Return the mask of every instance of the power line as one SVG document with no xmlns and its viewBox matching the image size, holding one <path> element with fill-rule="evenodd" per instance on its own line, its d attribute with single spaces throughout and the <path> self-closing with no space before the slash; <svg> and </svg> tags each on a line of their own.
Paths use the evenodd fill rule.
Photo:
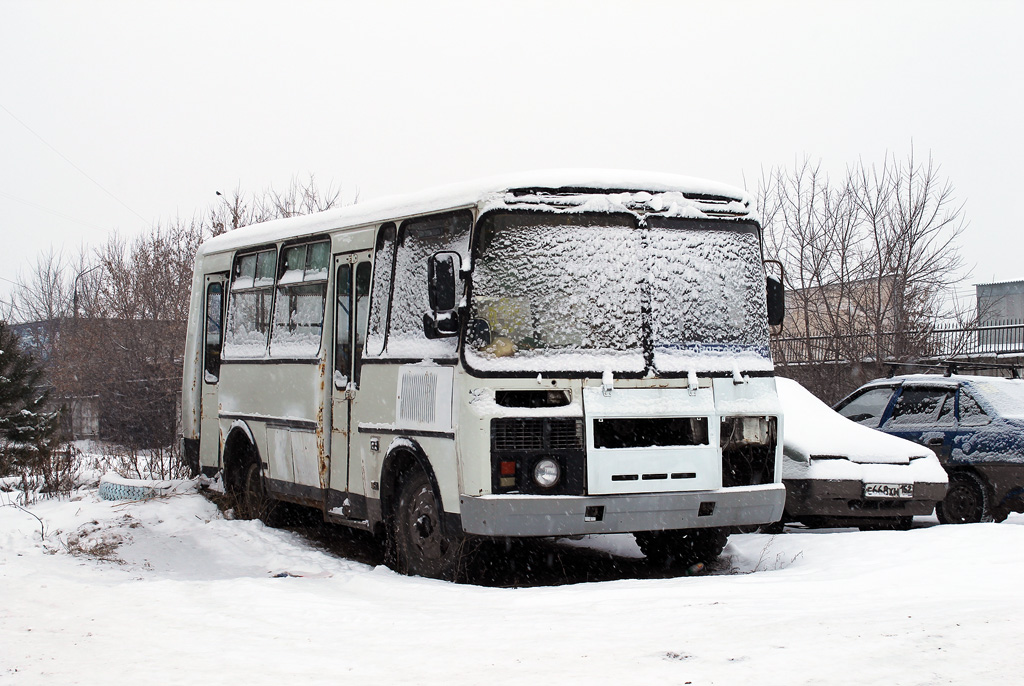
<svg viewBox="0 0 1024 686">
<path fill-rule="evenodd" d="M 15 120 L 75 169 L 109 196 L 148 225 L 150 222 L 107 189 L 47 141 L 0 102 L 0 109 L 2 109 Z"/>
<path fill-rule="evenodd" d="M 104 230 L 106 228 L 95 224 L 81 220 L 27 200 L 22 199 L 4 192 L 0 190 L 0 197 L 4 197 L 8 199 L 54 215 L 84 226 Z"/>
</svg>

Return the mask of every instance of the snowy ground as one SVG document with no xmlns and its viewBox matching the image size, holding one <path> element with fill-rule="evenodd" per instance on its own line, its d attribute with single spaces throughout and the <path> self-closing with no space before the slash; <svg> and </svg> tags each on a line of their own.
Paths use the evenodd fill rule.
<svg viewBox="0 0 1024 686">
<path fill-rule="evenodd" d="M 733 535 L 715 574 L 499 589 L 410 578 L 328 552 L 317 540 L 255 522 L 227 520 L 203 495 L 188 494 L 144 502 L 108 502 L 87 488 L 72 500 L 38 502 L 29 509 L 44 522 L 14 507 L 0 507 L 0 684 L 525 684 L 1024 684 L 1024 595 L 1020 591 L 1020 571 L 1024 566 L 1024 516 L 1013 515 L 1005 523 L 939 527 L 923 519 L 909 532 L 808 531 L 794 528 L 781 535 Z M 567 560 L 594 554 L 594 547 L 615 554 L 625 567 L 645 568 L 630 537 L 620 536 L 561 544 Z"/>
</svg>

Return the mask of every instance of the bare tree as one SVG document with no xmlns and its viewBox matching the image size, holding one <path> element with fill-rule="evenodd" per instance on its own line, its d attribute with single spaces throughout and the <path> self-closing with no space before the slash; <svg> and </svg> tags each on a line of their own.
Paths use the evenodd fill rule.
<svg viewBox="0 0 1024 686">
<path fill-rule="evenodd" d="M 261 193 L 245 194 L 237 187 L 228 195 L 217 192 L 222 201 L 210 207 L 208 218 L 211 236 L 244 226 L 274 219 L 305 215 L 330 209 L 341 204 L 341 189 L 331 185 L 322 190 L 311 173 L 306 181 L 300 181 L 297 177 L 293 177 L 287 189 L 281 193 L 270 186 Z M 357 190 L 351 204 L 357 203 L 359 195 Z"/>
<path fill-rule="evenodd" d="M 854 196 L 862 215 L 866 235 L 865 248 L 861 254 L 864 264 L 874 275 L 891 279 L 891 286 L 884 288 L 882 278 L 876 278 L 871 312 L 876 330 L 887 329 L 903 336 L 910 332 L 926 330 L 947 309 L 945 292 L 960 280 L 958 274 L 964 265 L 957 242 L 965 227 L 962 204 L 955 204 L 951 182 L 938 178 L 938 169 L 930 156 L 925 164 L 918 164 L 912 150 L 906 161 L 900 162 L 889 156 L 880 169 L 859 163 L 851 174 Z M 895 347 L 912 348 L 918 343 L 908 339 Z"/>
<path fill-rule="evenodd" d="M 13 303 L 13 314 L 17 320 L 31 322 L 58 320 L 70 316 L 73 299 L 72 294 L 73 285 L 68 275 L 73 271 L 72 262 L 62 250 L 55 250 L 52 246 L 47 250 L 39 254 L 36 261 L 27 274 L 19 272 Z"/>
<path fill-rule="evenodd" d="M 95 297 L 89 301 L 72 334 L 64 337 L 75 354 L 65 355 L 62 363 L 54 366 L 63 386 L 74 394 L 99 394 L 105 436 L 131 449 L 171 445 L 175 434 L 175 406 L 180 387 L 181 369 L 195 253 L 205 238 L 255 222 L 328 209 L 336 204 L 341 191 L 321 191 L 311 176 L 306 184 L 294 181 L 284 194 L 271 190 L 251 196 L 237 190 L 208 209 L 207 213 L 157 224 L 149 231 L 130 240 L 114 232 L 94 253 L 100 277 Z"/>
<path fill-rule="evenodd" d="M 817 165 L 805 160 L 792 170 L 774 169 L 762 176 L 758 197 L 766 233 L 766 251 L 783 262 L 787 271 L 787 317 L 781 336 L 788 345 L 776 345 L 777 360 L 824 398 L 835 399 L 866 376 L 877 375 L 885 361 L 907 361 L 928 354 L 928 332 L 938 318 L 950 314 L 946 292 L 958 282 L 962 262 L 956 243 L 964 227 L 961 205 L 954 204 L 952 184 L 938 177 L 938 168 L 929 157 L 927 164 L 918 164 L 912 152 L 903 163 L 888 155 L 879 168 L 859 162 L 851 166 L 842 180 L 835 184 Z"/>
</svg>

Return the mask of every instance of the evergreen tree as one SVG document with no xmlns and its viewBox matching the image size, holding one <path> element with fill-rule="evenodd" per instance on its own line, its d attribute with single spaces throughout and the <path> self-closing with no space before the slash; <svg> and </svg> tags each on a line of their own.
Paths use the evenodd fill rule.
<svg viewBox="0 0 1024 686">
<path fill-rule="evenodd" d="M 28 475 L 45 474 L 57 439 L 59 413 L 45 410 L 49 392 L 42 387 L 42 370 L 35 360 L 21 345 L 17 335 L 5 322 L 0 321 L 0 476 L 20 475 L 27 481 Z"/>
</svg>

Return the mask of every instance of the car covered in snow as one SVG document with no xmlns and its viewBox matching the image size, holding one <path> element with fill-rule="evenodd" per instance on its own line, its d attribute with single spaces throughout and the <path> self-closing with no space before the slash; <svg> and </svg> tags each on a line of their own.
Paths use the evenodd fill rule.
<svg viewBox="0 0 1024 686">
<path fill-rule="evenodd" d="M 1011 511 L 1024 512 L 1024 380 L 962 375 L 910 374 L 872 381 L 838 403 L 835 409 L 842 415 L 864 426 L 919 443 L 934 452 L 949 475 L 949 489 L 944 499 L 937 505 L 936 514 L 942 523 L 968 523 L 984 521 L 1003 521 Z"/>
<path fill-rule="evenodd" d="M 935 455 L 928 449 L 906 440 L 871 430 L 840 415 L 794 380 L 776 378 L 777 388 L 784 412 L 783 449 L 783 479 L 787 493 L 783 522 L 798 521 L 810 526 L 855 526 L 865 529 L 904 529 L 910 527 L 914 515 L 929 515 L 946 493 L 947 476 Z"/>
</svg>

